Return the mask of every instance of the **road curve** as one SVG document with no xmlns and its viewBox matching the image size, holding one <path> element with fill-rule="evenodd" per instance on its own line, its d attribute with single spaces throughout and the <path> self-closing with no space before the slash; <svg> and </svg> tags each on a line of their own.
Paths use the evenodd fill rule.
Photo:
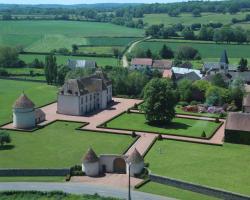
<svg viewBox="0 0 250 200">
<path fill-rule="evenodd" d="M 53 183 L 33 182 L 8 182 L 4 183 L 0 183 L 0 191 L 62 191 L 67 193 L 76 194 L 88 194 L 92 195 L 97 193 L 101 196 L 108 197 L 112 197 L 124 199 L 127 199 L 128 194 L 127 190 L 118 188 L 115 188 L 93 185 L 82 183 Z M 136 191 L 132 191 L 131 196 L 133 200 L 173 200 L 173 198 L 169 198 L 150 194 Z"/>
</svg>

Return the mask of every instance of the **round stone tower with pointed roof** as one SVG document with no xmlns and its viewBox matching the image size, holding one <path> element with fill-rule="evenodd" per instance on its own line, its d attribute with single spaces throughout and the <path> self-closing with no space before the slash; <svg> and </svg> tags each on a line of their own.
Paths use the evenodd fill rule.
<svg viewBox="0 0 250 200">
<path fill-rule="evenodd" d="M 135 176 L 136 174 L 140 174 L 142 171 L 144 167 L 144 160 L 140 153 L 139 153 L 137 149 L 134 149 L 134 150 L 128 157 L 126 161 L 127 165 L 127 171 L 128 173 L 129 164 L 130 166 L 130 172 L 131 176 Z"/>
<path fill-rule="evenodd" d="M 13 106 L 13 126 L 18 129 L 31 129 L 35 127 L 36 126 L 35 117 L 35 106 L 33 102 L 32 102 L 23 92 L 18 99 L 16 101 Z"/>
<path fill-rule="evenodd" d="M 87 176 L 94 177 L 98 176 L 100 171 L 99 169 L 100 169 L 99 159 L 96 154 L 91 147 L 87 152 L 83 159 L 82 170 Z"/>
</svg>

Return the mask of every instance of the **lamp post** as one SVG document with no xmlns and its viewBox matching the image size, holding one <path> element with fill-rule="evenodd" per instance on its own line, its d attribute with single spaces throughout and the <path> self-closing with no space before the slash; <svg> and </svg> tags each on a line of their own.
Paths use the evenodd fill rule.
<svg viewBox="0 0 250 200">
<path fill-rule="evenodd" d="M 129 180 L 128 185 L 128 200 L 131 200 L 131 187 L 129 186 L 131 185 L 130 181 L 131 183 L 130 178 L 130 173 L 131 163 L 128 163 L 128 182 Z"/>
</svg>

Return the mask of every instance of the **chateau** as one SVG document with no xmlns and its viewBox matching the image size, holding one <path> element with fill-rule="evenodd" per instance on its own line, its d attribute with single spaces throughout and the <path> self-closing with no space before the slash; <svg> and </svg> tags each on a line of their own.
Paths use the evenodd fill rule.
<svg viewBox="0 0 250 200">
<path fill-rule="evenodd" d="M 67 81 L 65 83 L 58 93 L 58 97 L 57 112 L 61 114 L 70 115 L 80 116 L 100 109 L 105 109 L 112 100 L 112 84 L 110 80 L 102 72 L 98 71 L 93 75 L 87 77 L 76 79 L 70 79 Z"/>
</svg>

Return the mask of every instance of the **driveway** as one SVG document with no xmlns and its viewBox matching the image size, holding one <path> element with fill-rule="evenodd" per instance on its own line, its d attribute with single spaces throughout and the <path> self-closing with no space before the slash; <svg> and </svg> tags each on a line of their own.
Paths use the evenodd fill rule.
<svg viewBox="0 0 250 200">
<path fill-rule="evenodd" d="M 76 194 L 88 194 L 92 195 L 97 193 L 102 196 L 107 197 L 113 197 L 123 199 L 127 199 L 128 193 L 129 192 L 125 189 L 121 189 L 104 186 L 93 185 L 82 183 L 34 183 L 21 182 L 17 183 L 0 183 L 0 191 L 54 191 L 62 191 L 67 193 Z M 174 199 L 170 198 L 150 194 L 136 191 L 132 191 L 131 196 L 133 200 L 172 200 Z"/>
</svg>

